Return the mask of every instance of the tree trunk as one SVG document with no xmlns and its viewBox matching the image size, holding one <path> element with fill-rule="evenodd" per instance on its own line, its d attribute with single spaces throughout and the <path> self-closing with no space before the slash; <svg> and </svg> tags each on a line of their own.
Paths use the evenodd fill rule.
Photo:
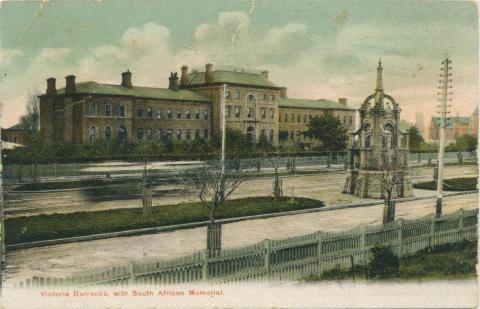
<svg viewBox="0 0 480 309">
<path fill-rule="evenodd" d="M 210 210 L 210 221 L 207 226 L 207 249 L 211 256 L 212 255 L 213 255 L 220 250 L 221 250 L 221 224 L 215 222 L 215 217 L 216 207 Z"/>
</svg>

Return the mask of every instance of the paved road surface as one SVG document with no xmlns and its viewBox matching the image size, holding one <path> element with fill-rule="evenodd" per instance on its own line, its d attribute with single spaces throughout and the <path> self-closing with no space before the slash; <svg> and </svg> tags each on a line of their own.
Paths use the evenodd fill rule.
<svg viewBox="0 0 480 309">
<path fill-rule="evenodd" d="M 133 199 L 94 201 L 82 191 L 66 191 L 50 193 L 39 193 L 7 194 L 7 212 L 7 216 L 18 216 L 44 213 L 84 211 L 93 211 L 117 208 L 130 208 L 141 207 L 140 198 Z M 289 196 L 293 195 L 321 199 L 328 205 L 356 203 L 366 200 L 349 195 L 340 193 L 343 189 L 346 173 L 325 173 L 314 175 L 304 175 L 284 177 L 283 184 L 284 195 Z M 196 195 L 179 185 L 163 185 L 159 188 L 167 193 L 159 197 L 154 197 L 153 201 L 154 205 L 169 205 L 184 202 L 198 201 Z M 265 178 L 257 178 L 244 182 L 232 197 L 239 198 L 253 196 L 264 196 L 272 191 L 272 180 L 270 176 Z M 463 166 L 446 166 L 445 173 L 445 178 L 460 177 L 473 177 L 478 175 L 478 169 L 476 165 L 465 165 Z M 430 180 L 433 176 L 432 166 L 413 169 L 414 180 Z M 122 190 L 116 194 L 129 194 L 129 186 Z"/>
<path fill-rule="evenodd" d="M 131 260 L 141 260 L 146 258 L 159 259 L 165 259 L 190 254 L 198 250 L 204 249 L 206 241 L 206 233 L 205 228 L 195 228 L 157 234 L 116 238 L 45 247 L 26 249 L 7 253 L 7 267 L 6 271 L 7 285 L 26 279 L 32 276 L 62 276 L 124 264 Z M 223 229 L 223 248 L 237 247 L 261 241 L 266 238 L 279 239 L 311 233 L 319 230 L 326 231 L 342 230 L 355 227 L 360 224 L 378 224 L 382 214 L 382 205 L 369 207 L 337 210 L 239 222 L 225 225 Z M 397 207 L 397 217 L 408 218 L 420 217 L 434 212 L 435 200 L 423 200 L 401 203 Z M 478 203 L 478 194 L 472 194 L 464 196 L 445 198 L 444 214 L 462 208 L 467 209 L 477 207 Z"/>
</svg>

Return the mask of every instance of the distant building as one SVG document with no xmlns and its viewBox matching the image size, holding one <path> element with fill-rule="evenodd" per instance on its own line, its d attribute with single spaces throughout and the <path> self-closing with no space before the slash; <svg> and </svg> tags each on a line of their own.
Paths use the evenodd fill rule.
<svg viewBox="0 0 480 309">
<path fill-rule="evenodd" d="M 417 112 L 415 115 L 415 126 L 419 132 L 421 136 L 425 139 L 427 138 L 427 132 L 424 122 L 424 116 L 422 112 Z"/>
<path fill-rule="evenodd" d="M 479 109 L 477 106 L 472 116 L 472 134 L 476 137 L 478 138 L 478 132 L 479 127 L 478 119 Z"/>
<path fill-rule="evenodd" d="M 221 133 L 221 106 L 223 85 L 227 84 L 226 97 L 226 126 L 240 130 L 249 140 L 256 143 L 263 140 L 275 145 L 283 138 L 280 144 L 302 144 L 309 145 L 315 142 L 304 137 L 308 121 L 314 116 L 319 116 L 328 111 L 337 116 L 348 130 L 353 131 L 355 127 L 355 110 L 347 105 L 347 99 L 341 99 L 337 102 L 323 99 L 319 100 L 292 99 L 287 97 L 287 89 L 276 85 L 270 80 L 268 71 L 255 71 L 231 68 L 222 68 L 214 69 L 212 64 L 207 64 L 204 69 L 195 69 L 190 72 L 187 66 L 181 67 L 181 78 L 175 73 L 171 74 L 168 88 L 139 87 L 132 84 L 132 72 L 122 72 L 122 82 L 116 85 L 87 82 L 76 83 L 73 75 L 66 76 L 66 87 L 57 91 L 55 78 L 48 78 L 46 94 L 40 96 L 40 124 L 42 134 L 60 140 L 77 144 L 92 142 L 102 139 L 115 139 L 125 142 L 133 143 L 147 139 L 160 139 L 168 141 L 182 140 L 187 142 L 197 138 L 208 139 Z"/>
<path fill-rule="evenodd" d="M 449 117 L 446 119 L 445 140 L 447 145 L 455 142 L 458 137 L 467 134 L 473 134 L 473 127 L 472 117 L 461 117 L 457 115 L 456 117 Z M 438 141 L 439 137 L 439 130 L 441 121 L 441 117 L 432 117 L 429 128 L 429 135 L 428 137 L 430 141 Z"/>
<path fill-rule="evenodd" d="M 6 129 L 2 129 L 1 136 L 2 134 L 2 141 L 8 142 L 16 144 L 24 144 L 26 139 L 30 133 L 30 131 L 29 130 L 25 130 L 20 124 L 16 124 L 16 125 L 10 127 Z"/>
</svg>

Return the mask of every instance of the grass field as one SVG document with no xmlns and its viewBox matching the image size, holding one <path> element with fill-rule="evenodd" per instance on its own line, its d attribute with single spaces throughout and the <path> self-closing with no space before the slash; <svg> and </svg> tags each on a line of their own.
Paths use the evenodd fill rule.
<svg viewBox="0 0 480 309">
<path fill-rule="evenodd" d="M 444 179 L 443 191 L 468 191 L 477 189 L 477 177 L 469 177 L 467 178 L 460 178 Z M 413 187 L 419 189 L 432 190 L 436 190 L 437 186 L 436 181 L 430 181 L 428 182 L 422 182 L 414 184 Z"/>
<path fill-rule="evenodd" d="M 95 234 L 152 227 L 166 226 L 177 224 L 204 221 L 208 220 L 208 212 L 205 206 L 195 201 L 195 203 L 184 203 L 173 205 L 157 206 L 152 208 L 152 215 L 143 217 L 141 208 L 117 209 L 102 211 L 80 212 L 61 214 L 53 214 L 12 218 L 6 219 L 6 244 L 13 244 L 27 242 Z M 324 202 L 312 199 L 297 197 L 292 204 L 289 198 L 284 198 L 276 204 L 272 197 L 254 197 L 242 199 L 229 200 L 219 207 L 216 218 L 220 219 L 304 209 L 324 207 Z"/>
<path fill-rule="evenodd" d="M 385 279 L 373 279 L 369 278 L 369 280 L 415 281 L 430 280 L 454 280 L 471 279 L 476 277 L 477 249 L 477 243 L 473 241 L 467 241 L 450 245 L 446 245 L 428 250 L 422 251 L 414 255 L 400 259 L 399 274 Z M 352 270 L 330 271 L 325 273 L 320 276 L 314 275 L 301 278 L 301 281 L 309 282 L 335 280 L 351 280 L 355 277 L 356 280 L 365 280 L 368 273 L 368 267 L 355 267 L 355 275 Z"/>
</svg>

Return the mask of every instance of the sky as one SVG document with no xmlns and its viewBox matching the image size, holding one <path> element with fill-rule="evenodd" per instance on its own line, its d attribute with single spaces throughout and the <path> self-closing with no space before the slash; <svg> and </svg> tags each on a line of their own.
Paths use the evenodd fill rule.
<svg viewBox="0 0 480 309">
<path fill-rule="evenodd" d="M 72 1 L 5 1 L 0 3 L 0 79 L 1 127 L 8 127 L 16 123 L 24 111 L 29 94 L 45 93 L 47 77 L 57 77 L 57 88 L 65 87 L 65 75 L 74 74 L 79 82 L 86 81 L 120 84 L 122 72 L 128 69 L 133 73 L 132 84 L 140 86 L 167 87 L 170 72 L 180 71 L 180 66 L 203 67 L 207 62 L 217 66 L 230 66 L 270 71 L 270 79 L 278 85 L 288 87 L 288 97 L 315 99 L 346 97 L 352 106 L 359 107 L 365 98 L 374 91 L 377 61 L 381 58 L 384 70 L 384 90 L 400 104 L 403 119 L 414 122 L 416 113 L 423 113 L 427 125 L 431 116 L 436 114 L 437 92 L 441 63 L 447 52 L 453 63 L 453 101 L 450 109 L 452 115 L 471 115 L 478 102 L 478 10 L 476 2 L 444 1 L 363 1 L 213 0 L 197 1 L 175 0 L 132 0 Z"/>
</svg>

